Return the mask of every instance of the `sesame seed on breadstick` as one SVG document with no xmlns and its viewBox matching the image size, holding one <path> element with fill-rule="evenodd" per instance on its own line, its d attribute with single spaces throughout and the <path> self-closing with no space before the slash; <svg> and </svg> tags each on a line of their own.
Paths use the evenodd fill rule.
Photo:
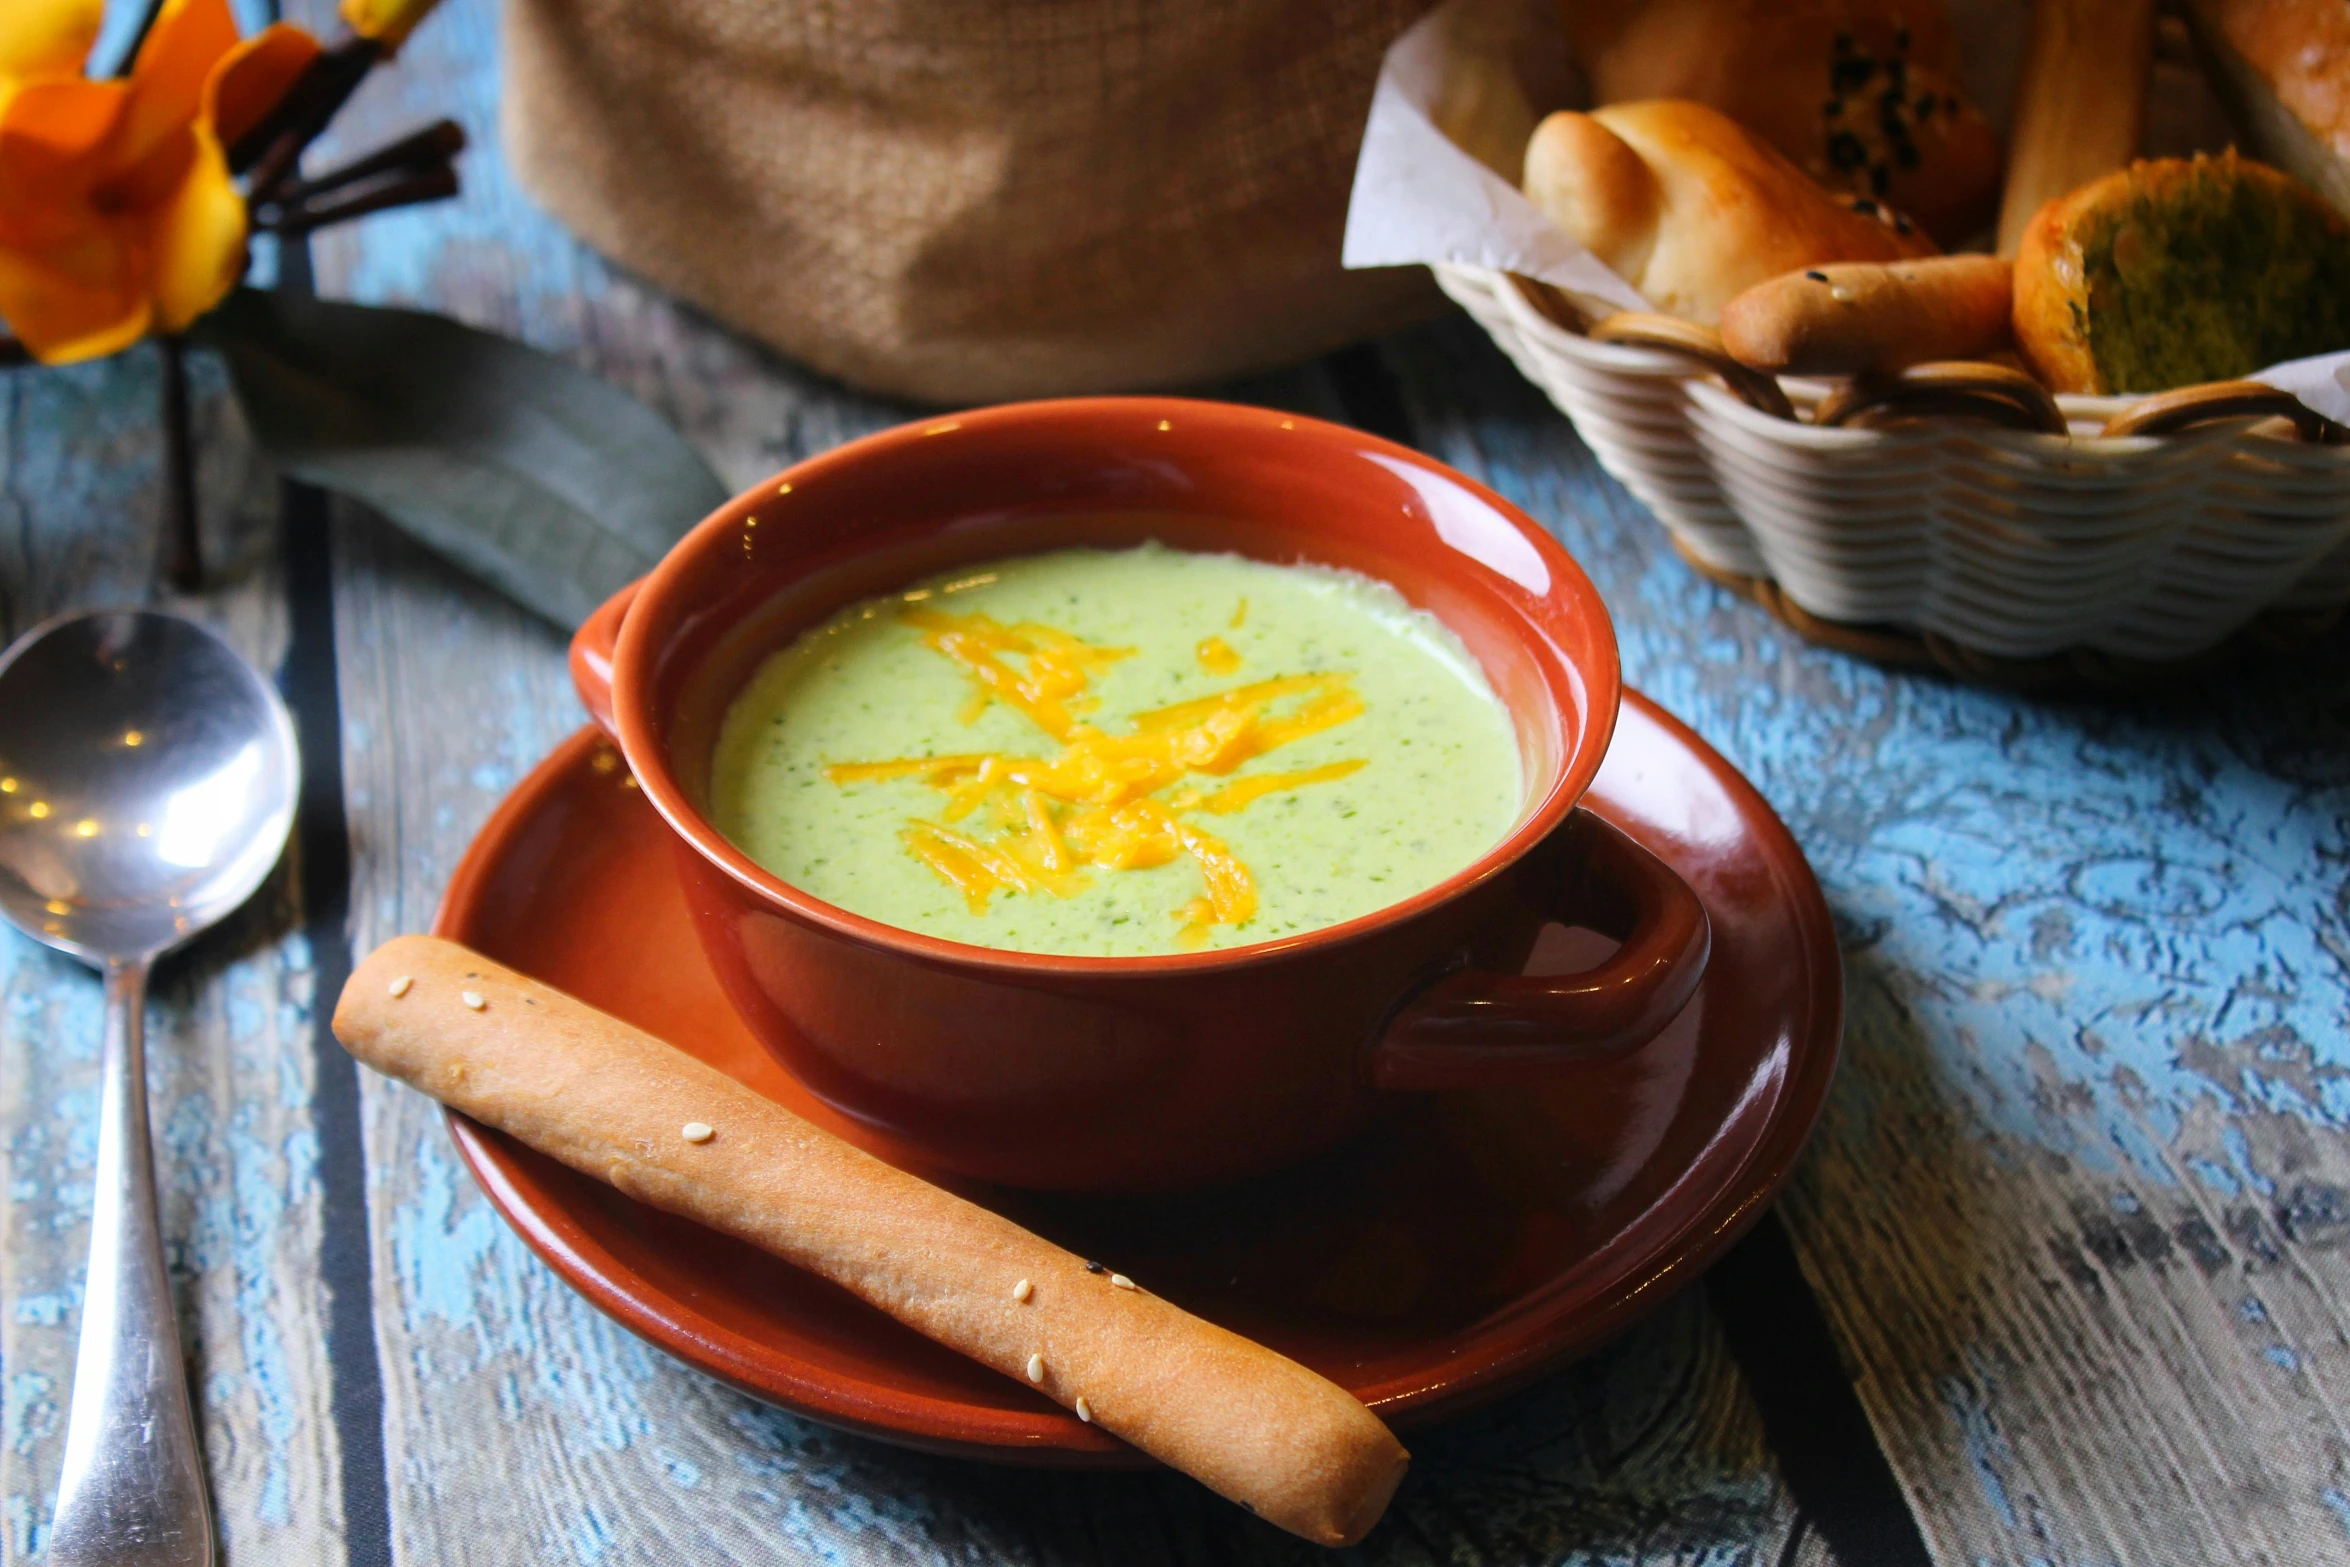
<svg viewBox="0 0 2350 1567">
<path fill-rule="evenodd" d="M 1409 1460 L 1391 1432 L 1353 1396 L 1307 1368 L 1110 1275 L 998 1215 L 859 1150 L 684 1052 L 453 942 L 401 936 L 379 948 L 353 971 L 333 1018 L 334 1033 L 358 1060 L 642 1202 L 744 1240 L 838 1284 L 912 1328 L 1028 1385 L 1277 1525 L 1327 1546 L 1358 1541 L 1381 1516 Z"/>
</svg>

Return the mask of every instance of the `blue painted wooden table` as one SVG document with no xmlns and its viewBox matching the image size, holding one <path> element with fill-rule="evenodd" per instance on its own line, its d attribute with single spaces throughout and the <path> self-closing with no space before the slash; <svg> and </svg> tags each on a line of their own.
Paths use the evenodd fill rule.
<svg viewBox="0 0 2350 1567">
<path fill-rule="evenodd" d="M 1688 570 L 1556 413 L 1457 318 L 1221 393 L 1378 426 L 1480 476 L 1557 530 L 1613 605 L 1629 675 L 1748 771 L 1806 845 L 1836 911 L 1848 977 L 1847 1061 L 1823 1127 L 1779 1211 L 1710 1278 L 1611 1348 L 1490 1412 L 1428 1436 L 1392 1518 L 1352 1557 L 1375 1563 L 2306 1563 L 2350 1559 L 2350 1046 L 2345 1046 L 2350 689 L 2340 638 L 2312 658 L 2096 703 L 2028 701 L 1819 652 Z M 427 922 L 455 857 L 498 798 L 579 719 L 556 633 L 449 571 L 367 515 L 280 487 L 252 453 L 214 366 L 198 364 L 211 589 L 181 602 L 280 672 L 300 715 L 311 770 L 300 847 L 252 909 L 166 971 L 151 1006 L 152 1087 L 171 1249 L 228 1563 L 1277 1562 L 1315 1555 L 1167 1475 L 1080 1477 L 999 1471 L 902 1453 L 757 1407 L 646 1350 L 569 1293 L 507 1232 L 461 1171 L 431 1106 L 352 1069 L 321 1024 L 353 951 Z M 738 484 L 907 413 L 816 380 L 614 274 L 529 207 L 497 154 L 491 0 L 452 0 L 340 126 L 351 150 L 448 111 L 475 133 L 462 201 L 335 231 L 314 257 L 323 293 L 428 305 L 571 356 L 662 407 Z M 99 993 L 91 975 L 10 936 L 0 962 L 0 1557 L 38 1562 L 60 1456 L 90 1195 Z M 65 607 L 148 598 L 159 481 L 154 359 L 144 349 L 96 366 L 0 378 L 0 615 L 11 633 Z"/>
</svg>

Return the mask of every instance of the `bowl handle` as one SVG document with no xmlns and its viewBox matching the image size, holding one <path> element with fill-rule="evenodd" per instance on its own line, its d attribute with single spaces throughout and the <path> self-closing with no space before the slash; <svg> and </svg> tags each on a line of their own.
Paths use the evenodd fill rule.
<svg viewBox="0 0 2350 1567">
<path fill-rule="evenodd" d="M 1592 971 L 1539 977 L 1478 970 L 1455 971 L 1404 1003 L 1370 1053 L 1369 1070 L 1374 1087 L 1398 1090 L 1434 1090 L 1520 1082 L 1624 1055 L 1655 1036 L 1680 1013 L 1696 990 L 1710 954 L 1710 921 L 1697 896 L 1679 875 L 1648 850 L 1588 809 L 1578 808 L 1541 852 L 1560 855 L 1563 873 L 1554 893 L 1556 913 L 1620 939 L 1620 949 Z"/>
<path fill-rule="evenodd" d="M 613 660 L 622 624 L 643 582 L 641 578 L 620 589 L 583 622 L 570 642 L 568 661 L 573 683 L 594 724 L 617 744 L 619 737 L 614 716 L 612 692 Z"/>
</svg>

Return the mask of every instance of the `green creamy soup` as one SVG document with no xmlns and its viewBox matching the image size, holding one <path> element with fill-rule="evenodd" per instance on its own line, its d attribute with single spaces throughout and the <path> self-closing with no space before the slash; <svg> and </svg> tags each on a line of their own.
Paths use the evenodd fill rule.
<svg viewBox="0 0 2350 1567">
<path fill-rule="evenodd" d="M 712 814 L 716 826 L 762 867 L 829 903 L 902 928 L 997 949 L 1099 956 L 1161 954 L 1266 941 L 1342 922 L 1399 901 L 1466 867 L 1502 837 L 1522 807 L 1520 764 L 1510 719 L 1460 640 L 1381 581 L 1340 571 L 1149 546 L 1120 551 L 1078 549 L 1006 559 L 852 606 L 768 659 L 728 710 L 714 756 Z"/>
</svg>

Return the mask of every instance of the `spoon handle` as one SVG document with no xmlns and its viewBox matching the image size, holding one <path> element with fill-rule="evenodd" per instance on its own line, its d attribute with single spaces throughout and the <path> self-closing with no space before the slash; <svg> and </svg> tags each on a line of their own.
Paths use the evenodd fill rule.
<svg viewBox="0 0 2350 1567">
<path fill-rule="evenodd" d="M 107 1012 L 93 1218 L 85 1298 L 58 1501 L 45 1561 L 49 1567 L 207 1567 L 215 1560 L 205 1476 L 191 1413 L 178 1329 L 159 1234 L 143 1061 L 143 1015 L 149 961 L 110 962 L 106 972 Z"/>
</svg>

